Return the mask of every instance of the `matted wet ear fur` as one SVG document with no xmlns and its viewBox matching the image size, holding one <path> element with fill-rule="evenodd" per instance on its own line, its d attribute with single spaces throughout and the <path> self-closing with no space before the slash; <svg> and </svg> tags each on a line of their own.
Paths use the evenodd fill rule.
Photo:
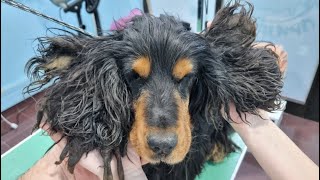
<svg viewBox="0 0 320 180">
<path fill-rule="evenodd" d="M 35 128 L 40 128 L 40 124 L 49 122 L 51 129 L 48 130 L 52 133 L 61 132 L 66 139 L 67 143 L 60 156 L 60 162 L 66 157 L 68 157 L 68 168 L 72 173 L 76 163 L 80 160 L 81 156 L 97 148 L 104 159 L 105 169 L 105 179 L 110 179 L 111 171 L 109 164 L 112 154 L 116 154 L 119 160 L 118 166 L 121 162 L 119 155 L 119 151 L 124 152 L 130 126 L 130 95 L 124 82 L 119 74 L 116 61 L 121 55 L 118 50 L 124 47 L 119 40 L 122 38 L 120 34 L 103 37 L 81 37 L 73 35 L 68 35 L 39 39 L 40 44 L 38 49 L 40 55 L 29 60 L 26 66 L 26 70 L 32 81 L 30 85 L 26 87 L 25 92 L 30 92 L 41 89 L 44 85 L 54 83 L 46 91 L 45 95 L 40 105 Z"/>
<path fill-rule="evenodd" d="M 278 56 L 272 51 L 266 47 L 258 48 L 252 47 L 256 36 L 256 27 L 255 20 L 251 17 L 253 9 L 252 5 L 247 2 L 248 8 L 238 2 L 236 0 L 234 4 L 228 4 L 217 13 L 210 27 L 202 33 L 203 37 L 207 39 L 211 47 L 214 63 L 206 62 L 204 82 L 208 88 L 208 103 L 219 109 L 223 106 L 229 118 L 229 103 L 234 103 L 238 114 L 245 112 L 256 114 L 258 109 L 269 111 L 278 109 L 280 104 L 280 93 L 283 85 L 281 73 L 278 64 Z M 241 119 L 246 122 L 245 118 Z"/>
</svg>

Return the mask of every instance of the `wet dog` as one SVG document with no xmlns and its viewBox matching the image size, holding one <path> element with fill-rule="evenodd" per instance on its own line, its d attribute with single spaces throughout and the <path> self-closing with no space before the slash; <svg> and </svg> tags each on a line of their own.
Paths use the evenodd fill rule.
<svg viewBox="0 0 320 180">
<path fill-rule="evenodd" d="M 199 34 L 193 33 L 187 25 L 174 17 L 166 15 L 158 17 L 145 14 L 135 17 L 122 28 L 102 37 L 91 37 L 72 35 L 65 35 L 47 38 L 40 38 L 39 55 L 28 62 L 27 69 L 33 80 L 27 91 L 37 90 L 49 82 L 55 82 L 47 91 L 40 105 L 36 127 L 37 129 L 41 122 L 50 123 L 52 133 L 61 132 L 68 141 L 60 157 L 60 162 L 68 155 L 68 165 L 71 172 L 83 154 L 98 148 L 104 160 L 106 177 L 112 178 L 109 164 L 112 155 L 116 155 L 118 162 L 121 162 L 120 157 L 126 154 L 126 145 L 130 142 L 141 157 L 150 162 L 142 167 L 149 179 L 194 179 L 200 172 L 207 160 L 218 162 L 231 152 L 236 151 L 236 146 L 229 137 L 231 129 L 227 121 L 223 118 L 220 110 L 223 108 L 225 113 L 229 115 L 229 102 L 234 103 L 238 113 L 244 112 L 256 114 L 257 109 L 271 111 L 279 107 L 277 103 L 282 85 L 282 79 L 278 64 L 278 56 L 266 47 L 253 47 L 256 34 L 255 22 L 251 16 L 252 12 L 251 5 L 247 8 L 237 2 L 220 9 L 210 27 Z"/>
</svg>

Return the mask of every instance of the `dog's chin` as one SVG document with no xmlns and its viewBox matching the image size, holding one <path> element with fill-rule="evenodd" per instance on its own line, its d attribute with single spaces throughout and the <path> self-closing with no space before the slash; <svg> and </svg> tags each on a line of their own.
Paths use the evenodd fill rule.
<svg viewBox="0 0 320 180">
<path fill-rule="evenodd" d="M 151 164 L 158 164 L 163 163 L 171 165 L 174 165 L 180 163 L 185 157 L 186 156 L 180 157 L 173 157 L 172 155 L 164 156 L 160 156 L 154 155 L 151 157 L 141 156 L 144 157 L 142 158 L 146 160 Z"/>
</svg>

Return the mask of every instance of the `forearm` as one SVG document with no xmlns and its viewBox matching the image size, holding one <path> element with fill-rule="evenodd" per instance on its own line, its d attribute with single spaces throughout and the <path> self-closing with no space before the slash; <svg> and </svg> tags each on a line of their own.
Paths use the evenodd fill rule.
<svg viewBox="0 0 320 180">
<path fill-rule="evenodd" d="M 272 179 L 278 180 L 288 179 L 292 180 L 309 179 L 307 180 L 319 179 L 318 166 L 309 159 L 275 124 L 271 121 L 269 119 L 265 113 L 262 113 L 263 117 L 268 120 L 264 120 L 257 116 L 251 115 L 247 115 L 247 117 L 251 123 L 251 126 L 243 123 L 237 124 L 232 122 L 231 124 L 236 131 L 237 131 L 244 141 L 248 148 L 265 171 Z"/>
</svg>

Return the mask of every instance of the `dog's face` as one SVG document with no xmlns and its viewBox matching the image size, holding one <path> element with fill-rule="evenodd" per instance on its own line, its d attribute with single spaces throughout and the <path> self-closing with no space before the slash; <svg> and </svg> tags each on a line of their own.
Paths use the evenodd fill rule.
<svg viewBox="0 0 320 180">
<path fill-rule="evenodd" d="M 138 28 L 134 24 L 124 31 L 127 37 L 128 44 L 132 45 L 128 48 L 137 54 L 122 60 L 120 64 L 128 88 L 132 95 L 132 107 L 134 114 L 134 122 L 129 137 L 129 139 L 141 157 L 152 163 L 157 163 L 161 161 L 170 164 L 174 164 L 182 161 L 188 152 L 192 141 L 192 124 L 189 109 L 191 90 L 195 81 L 198 77 L 199 66 L 197 62 L 202 60 L 210 49 L 206 47 L 207 43 L 198 35 L 189 31 L 181 24 L 169 22 L 167 18 L 162 18 L 153 20 L 153 24 L 138 23 Z M 132 29 L 138 29 L 138 33 L 134 34 Z M 165 26 L 166 23 L 171 24 L 171 26 Z M 156 29 L 157 26 L 162 28 Z"/>
<path fill-rule="evenodd" d="M 189 111 L 189 100 L 191 87 L 195 78 L 196 66 L 192 59 L 183 58 L 167 60 L 168 64 L 160 64 L 152 60 L 152 57 L 140 57 L 133 60 L 131 64 L 132 72 L 127 75 L 129 85 L 132 89 L 134 97 L 133 105 L 134 115 L 134 123 L 130 135 L 130 140 L 133 145 L 141 156 L 150 162 L 155 163 L 161 161 L 171 164 L 177 163 L 183 160 L 191 144 L 191 132 L 192 126 Z"/>
</svg>

